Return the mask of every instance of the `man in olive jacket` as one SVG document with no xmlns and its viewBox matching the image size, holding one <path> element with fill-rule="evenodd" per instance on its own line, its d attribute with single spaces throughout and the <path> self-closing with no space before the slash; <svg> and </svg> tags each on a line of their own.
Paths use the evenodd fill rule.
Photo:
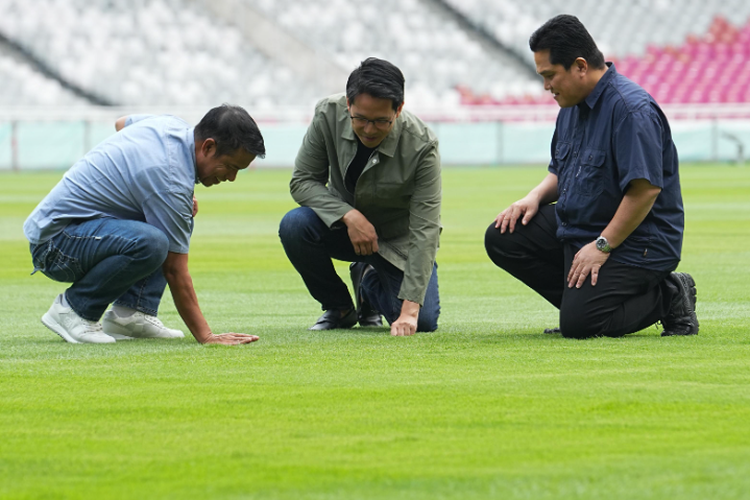
<svg viewBox="0 0 750 500">
<path fill-rule="evenodd" d="M 412 335 L 417 331 L 435 331 L 440 310 L 435 258 L 440 234 L 441 181 L 438 142 L 434 134 L 420 119 L 403 109 L 405 81 L 400 70 L 389 62 L 369 57 L 349 76 L 345 94 L 331 96 L 317 103 L 314 116 L 297 156 L 290 186 L 292 197 L 302 206 L 287 213 L 281 222 L 279 234 L 287 255 L 314 298 L 320 302 L 325 312 L 310 330 L 331 329 L 381 325 L 381 313 L 390 324 L 392 336 Z M 346 286 L 334 269 L 332 258 L 353 263 L 350 267 L 356 306 Z"/>
</svg>

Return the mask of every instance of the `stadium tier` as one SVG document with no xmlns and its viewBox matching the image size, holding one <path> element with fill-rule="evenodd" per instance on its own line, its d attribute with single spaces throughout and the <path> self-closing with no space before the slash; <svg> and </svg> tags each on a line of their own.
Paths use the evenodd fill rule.
<svg viewBox="0 0 750 500">
<path fill-rule="evenodd" d="M 0 51 L 0 82 L 2 82 L 2 92 L 0 92 L 0 106 L 11 106 L 20 103 L 34 106 L 57 105 L 64 105 L 69 106 L 86 104 L 86 100 L 65 89 L 58 81 L 43 74 L 38 70 L 6 50 L 5 52 Z"/>
<path fill-rule="evenodd" d="M 363 0 L 15 0 L 0 0 L 0 69 L 0 77 L 5 84 L 0 106 L 71 105 L 98 103 L 128 106 L 204 106 L 229 101 L 260 110 L 274 110 L 280 106 L 306 108 L 332 88 L 301 72 L 298 66 L 262 44 L 264 37 L 250 36 L 256 25 L 236 22 L 241 8 L 263 19 L 269 29 L 282 33 L 345 75 L 363 59 L 372 55 L 387 58 L 403 69 L 407 82 L 407 100 L 413 108 L 459 107 L 467 105 L 553 104 L 535 75 L 527 37 L 548 18 L 561 12 L 576 13 L 588 27 L 608 59 L 615 60 L 619 71 L 641 84 L 662 103 L 725 103 L 750 102 L 744 82 L 750 73 L 750 2 L 739 0 L 720 2 L 685 1 L 623 2 L 611 0 L 382 0 L 376 4 Z M 218 15 L 217 5 L 229 14 Z"/>
<path fill-rule="evenodd" d="M 314 99 L 313 89 L 297 83 L 291 70 L 263 55 L 247 43 L 239 30 L 208 15 L 200 3 L 172 0 L 114 0 L 102 1 L 80 0 L 0 0 L 0 33 L 23 48 L 41 63 L 54 69 L 65 79 L 114 104 L 127 105 L 203 105 L 226 101 L 238 102 L 256 108 L 270 107 L 280 102 L 306 103 Z"/>
</svg>

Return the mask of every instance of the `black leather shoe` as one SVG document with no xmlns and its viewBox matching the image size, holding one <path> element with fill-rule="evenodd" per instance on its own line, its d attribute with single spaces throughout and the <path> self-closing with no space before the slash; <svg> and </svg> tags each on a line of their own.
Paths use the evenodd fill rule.
<svg viewBox="0 0 750 500">
<path fill-rule="evenodd" d="M 544 333 L 547 334 L 560 334 L 561 332 L 560 328 L 559 327 L 555 327 L 553 328 L 548 328 L 544 329 Z"/>
<path fill-rule="evenodd" d="M 697 292 L 695 283 L 692 277 L 687 273 L 672 272 L 666 279 L 668 287 L 672 289 L 675 293 L 670 309 L 666 316 L 661 320 L 664 328 L 660 336 L 679 336 L 694 335 L 698 333 L 699 329 L 699 324 L 696 313 Z"/>
<path fill-rule="evenodd" d="M 380 313 L 376 310 L 367 302 L 363 298 L 360 292 L 360 286 L 364 275 L 368 272 L 375 271 L 371 265 L 361 262 L 350 263 L 350 275 L 352 282 L 354 291 L 358 322 L 361 327 L 378 327 L 382 326 L 382 318 Z"/>
<path fill-rule="evenodd" d="M 334 310 L 327 310 L 309 330 L 320 330 L 343 329 L 348 329 L 355 325 L 357 321 L 357 314 L 355 309 L 350 309 L 342 316 L 340 310 Z"/>
</svg>

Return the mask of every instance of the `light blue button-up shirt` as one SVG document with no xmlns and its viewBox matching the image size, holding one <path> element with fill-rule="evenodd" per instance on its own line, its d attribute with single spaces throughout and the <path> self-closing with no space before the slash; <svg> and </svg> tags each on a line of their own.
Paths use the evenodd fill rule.
<svg viewBox="0 0 750 500">
<path fill-rule="evenodd" d="M 188 253 L 190 238 L 193 228 L 192 207 L 196 174 L 194 128 L 181 119 L 172 116 L 131 115 L 127 120 L 124 128 L 95 147 L 69 169 L 62 179 L 34 210 L 24 224 L 24 233 L 31 244 L 40 244 L 54 237 L 73 221 L 105 217 L 146 222 L 162 230 L 169 239 L 169 251 L 183 254 Z"/>
</svg>

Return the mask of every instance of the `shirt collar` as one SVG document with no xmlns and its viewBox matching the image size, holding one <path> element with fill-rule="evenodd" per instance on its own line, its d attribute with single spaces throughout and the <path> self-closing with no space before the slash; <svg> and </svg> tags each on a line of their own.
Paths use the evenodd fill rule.
<svg viewBox="0 0 750 500">
<path fill-rule="evenodd" d="M 192 128 L 187 129 L 186 136 L 186 142 L 190 151 L 195 173 L 195 184 L 201 183 L 198 177 L 196 157 L 195 148 L 195 144 L 194 127 L 190 127 Z"/>
<path fill-rule="evenodd" d="M 386 137 L 376 148 L 378 152 L 390 157 L 394 156 L 399 140 L 401 134 L 402 124 L 402 115 L 399 115 L 395 120 L 394 126 Z M 354 141 L 356 142 L 356 137 L 351 124 L 351 117 L 347 108 L 345 106 L 344 111 L 345 119 L 346 123 L 343 129 L 341 137 L 347 140 Z"/>
<path fill-rule="evenodd" d="M 594 89 L 584 100 L 581 104 L 585 103 L 590 109 L 593 109 L 596 103 L 603 93 L 605 89 L 617 73 L 614 63 L 610 62 L 606 62 L 608 69 L 600 79 Z"/>
</svg>

